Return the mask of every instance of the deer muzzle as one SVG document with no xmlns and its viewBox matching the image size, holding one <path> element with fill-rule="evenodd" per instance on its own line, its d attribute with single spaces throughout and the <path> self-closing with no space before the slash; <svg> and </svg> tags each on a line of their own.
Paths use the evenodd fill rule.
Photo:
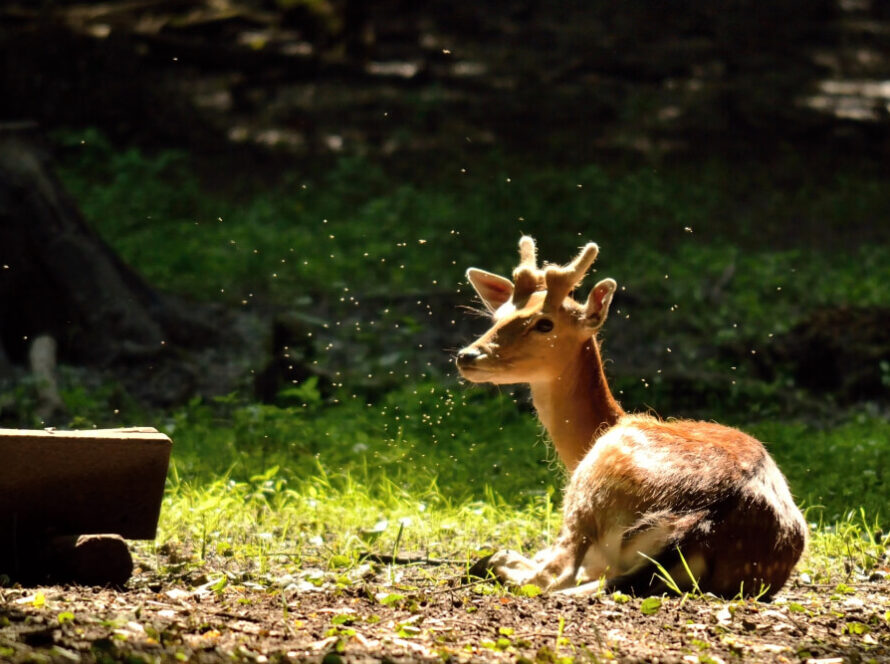
<svg viewBox="0 0 890 664">
<path fill-rule="evenodd" d="M 473 367 L 474 365 L 480 358 L 485 357 L 486 354 L 479 349 L 474 347 L 467 347 L 458 352 L 456 359 L 457 366 L 461 369 Z"/>
</svg>

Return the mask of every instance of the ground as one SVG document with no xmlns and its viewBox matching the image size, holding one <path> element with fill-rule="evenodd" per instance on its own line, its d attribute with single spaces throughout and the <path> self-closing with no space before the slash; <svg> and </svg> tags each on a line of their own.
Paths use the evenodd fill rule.
<svg viewBox="0 0 890 664">
<path fill-rule="evenodd" d="M 158 560 L 137 558 L 138 569 L 126 588 L 117 590 L 74 587 L 8 588 L 0 589 L 0 660 L 12 662 L 295 661 L 326 662 L 400 662 L 434 660 L 457 662 L 592 662 L 608 660 L 664 662 L 798 661 L 845 662 L 890 661 L 890 583 L 882 574 L 860 583 L 814 584 L 801 573 L 770 603 L 747 600 L 726 601 L 710 597 L 634 598 L 619 594 L 580 598 L 511 593 L 484 581 L 466 581 L 458 565 L 398 565 L 360 563 L 345 571 L 338 584 L 330 574 L 305 570 L 261 583 L 193 570 L 178 577 L 149 570 Z"/>
</svg>

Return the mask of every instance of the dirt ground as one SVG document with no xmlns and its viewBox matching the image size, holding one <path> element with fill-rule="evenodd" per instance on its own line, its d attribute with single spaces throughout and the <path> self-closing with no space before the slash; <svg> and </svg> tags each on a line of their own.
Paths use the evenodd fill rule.
<svg viewBox="0 0 890 664">
<path fill-rule="evenodd" d="M 411 661 L 564 663 L 605 661 L 690 662 L 775 661 L 784 662 L 890 662 L 890 582 L 886 577 L 863 583 L 814 584 L 801 574 L 771 602 L 672 597 L 640 599 L 619 594 L 581 599 L 553 596 L 526 597 L 507 593 L 487 582 L 466 582 L 458 566 L 360 564 L 347 572 L 302 570 L 259 583 L 199 570 L 164 576 L 138 568 L 126 588 L 118 590 L 67 586 L 0 588 L 0 662 L 231 662 L 407 662 Z"/>
</svg>

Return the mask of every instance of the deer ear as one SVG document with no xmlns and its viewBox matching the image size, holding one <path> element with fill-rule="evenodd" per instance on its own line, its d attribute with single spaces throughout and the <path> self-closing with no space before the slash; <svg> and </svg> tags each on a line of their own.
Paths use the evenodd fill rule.
<svg viewBox="0 0 890 664">
<path fill-rule="evenodd" d="M 474 268 L 469 268 L 466 274 L 467 278 L 485 305 L 492 313 L 511 298 L 514 288 L 513 283 L 504 277 L 482 270 Z"/>
<path fill-rule="evenodd" d="M 617 284 L 615 280 L 608 278 L 598 282 L 591 292 L 586 303 L 585 318 L 589 325 L 595 329 L 601 327 L 605 321 L 614 294 L 617 288 Z"/>
</svg>

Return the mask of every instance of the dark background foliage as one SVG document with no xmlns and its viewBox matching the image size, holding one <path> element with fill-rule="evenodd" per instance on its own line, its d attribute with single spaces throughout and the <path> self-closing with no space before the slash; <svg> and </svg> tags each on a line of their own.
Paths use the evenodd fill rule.
<svg viewBox="0 0 890 664">
<path fill-rule="evenodd" d="M 460 308 L 473 303 L 462 273 L 470 264 L 509 273 L 521 231 L 538 237 L 544 259 L 566 261 L 583 241 L 596 240 L 604 250 L 596 269 L 622 285 L 603 338 L 611 382 L 626 408 L 721 419 L 741 424 L 785 418 L 825 427 L 886 413 L 890 387 L 888 171 L 890 144 L 890 14 L 878 0 L 759 0 L 603 3 L 508 1 L 480 3 L 335 0 L 132 0 L 101 2 L 10 2 L 0 8 L 0 126 L 4 159 L 0 164 L 0 323 L 3 423 L 114 424 L 134 419 L 195 418 L 201 424 L 255 401 L 281 408 L 315 408 L 322 424 L 305 445 L 314 454 L 344 402 L 380 407 L 388 423 L 417 385 L 455 387 L 449 356 L 486 324 Z M 45 333 L 57 344 L 63 408 L 47 411 L 27 356 L 33 340 Z M 426 427 L 468 430 L 468 423 L 425 412 L 414 413 Z M 500 396 L 471 391 L 469 398 L 509 419 Z M 155 407 L 187 409 L 159 415 Z"/>
</svg>

